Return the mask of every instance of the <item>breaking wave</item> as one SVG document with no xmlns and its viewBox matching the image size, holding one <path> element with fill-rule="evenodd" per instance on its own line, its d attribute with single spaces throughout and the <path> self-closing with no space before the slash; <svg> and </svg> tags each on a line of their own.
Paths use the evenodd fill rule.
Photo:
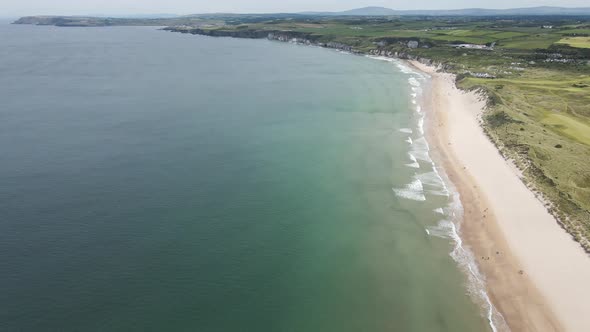
<svg viewBox="0 0 590 332">
<path fill-rule="evenodd" d="M 432 159 L 430 158 L 429 151 L 429 147 L 424 137 L 419 137 L 421 138 L 415 139 L 414 138 L 413 142 L 410 153 L 417 159 L 425 162 L 432 163 Z"/>
<path fill-rule="evenodd" d="M 412 134 L 413 132 L 413 130 L 409 128 L 402 128 L 398 130 L 403 133 Z"/>
<path fill-rule="evenodd" d="M 419 179 L 414 179 L 411 183 L 407 184 L 404 188 L 393 188 L 393 190 L 397 196 L 408 199 L 418 201 L 424 201 L 426 200 L 422 183 Z"/>
<path fill-rule="evenodd" d="M 433 195 L 446 196 L 448 197 L 450 195 L 447 187 L 443 180 L 435 169 L 434 171 L 425 173 L 418 174 L 417 177 L 427 188 L 426 192 Z"/>
<path fill-rule="evenodd" d="M 475 259 L 470 251 L 464 248 L 462 240 L 459 236 L 459 221 L 463 210 L 458 193 L 454 190 L 449 190 L 447 184 L 452 185 L 444 173 L 441 174 L 430 156 L 430 148 L 424 136 L 424 126 L 425 116 L 418 101 L 420 95 L 422 91 L 420 82 L 431 76 L 417 71 L 400 61 L 388 58 L 378 57 L 372 57 L 378 59 L 393 62 L 402 73 L 409 75 L 408 82 L 412 91 L 410 95 L 416 111 L 419 116 L 416 121 L 416 131 L 421 136 L 417 137 L 409 136 L 406 142 L 410 143 L 409 157 L 412 162 L 405 165 L 414 168 L 420 168 L 420 161 L 432 165 L 432 171 L 414 175 L 411 182 L 402 188 L 392 188 L 396 195 L 403 198 L 418 201 L 426 201 L 426 195 L 439 195 L 448 197 L 449 206 L 433 209 L 432 212 L 444 218 L 435 226 L 426 228 L 425 232 L 430 236 L 446 239 L 452 241 L 453 247 L 450 253 L 452 258 L 465 273 L 468 279 L 468 291 L 477 302 L 481 303 L 490 327 L 493 332 L 497 332 L 499 326 L 503 331 L 507 326 L 502 316 L 493 305 L 486 291 L 484 276 L 478 270 Z M 399 132 L 413 134 L 414 130 L 407 128 L 402 128 Z"/>
<path fill-rule="evenodd" d="M 455 243 L 450 255 L 453 259 L 465 273 L 468 279 L 468 292 L 478 300 L 483 305 L 489 325 L 493 332 L 498 331 L 498 325 L 502 326 L 503 330 L 508 328 L 502 316 L 493 305 L 486 291 L 485 282 L 485 278 L 479 271 L 472 253 L 463 247 L 463 242 L 459 235 L 458 229 L 455 223 L 450 220 L 441 220 L 437 225 L 426 229 L 428 235 L 451 240 Z"/>
<path fill-rule="evenodd" d="M 408 153 L 409 157 L 412 162 L 413 163 L 406 164 L 406 166 L 413 168 L 420 168 L 420 165 L 417 160 L 415 156 L 410 153 Z"/>
<path fill-rule="evenodd" d="M 438 214 L 444 215 L 445 213 L 443 209 L 444 208 L 439 208 L 435 209 L 432 211 Z"/>
</svg>

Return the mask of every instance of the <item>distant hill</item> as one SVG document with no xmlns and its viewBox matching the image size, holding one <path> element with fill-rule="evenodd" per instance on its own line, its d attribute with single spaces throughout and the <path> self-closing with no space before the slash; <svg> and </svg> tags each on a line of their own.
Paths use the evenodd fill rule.
<svg viewBox="0 0 590 332">
<path fill-rule="evenodd" d="M 400 15 L 400 11 L 397 11 L 392 9 L 381 7 L 366 7 L 362 8 L 355 9 L 339 12 L 303 12 L 298 14 L 306 15 L 310 15 L 341 16 L 389 16 Z"/>
<path fill-rule="evenodd" d="M 367 7 L 338 12 L 303 12 L 298 14 L 307 15 L 336 16 L 493 16 L 532 15 L 536 16 L 541 15 L 569 15 L 567 16 L 578 15 L 583 16 L 590 15 L 590 7 L 576 8 L 554 7 L 542 6 L 540 7 L 505 9 L 493 9 L 473 8 L 453 10 L 395 10 L 383 7 Z"/>
<path fill-rule="evenodd" d="M 176 18 L 181 16 L 177 14 L 162 13 L 160 14 L 145 14 L 123 15 L 101 15 L 98 17 L 104 17 L 123 18 L 144 19 L 148 19 L 169 18 Z"/>
<path fill-rule="evenodd" d="M 96 17 L 74 16 L 32 16 L 22 17 L 12 23 L 17 24 L 49 25 L 79 27 L 88 26 L 120 26 L 131 25 L 154 26 L 171 26 L 199 24 L 199 20 L 206 19 L 240 19 L 242 23 L 253 23 L 270 19 L 291 19 L 303 16 L 430 16 L 549 16 L 590 16 L 590 7 L 580 8 L 550 7 L 541 7 L 506 9 L 483 9 L 477 8 L 453 10 L 397 10 L 381 7 L 366 7 L 338 12 L 315 12 L 260 14 L 231 14 L 227 13 L 199 14 L 180 16 L 172 14 L 140 15 L 131 15 L 123 17 Z"/>
</svg>

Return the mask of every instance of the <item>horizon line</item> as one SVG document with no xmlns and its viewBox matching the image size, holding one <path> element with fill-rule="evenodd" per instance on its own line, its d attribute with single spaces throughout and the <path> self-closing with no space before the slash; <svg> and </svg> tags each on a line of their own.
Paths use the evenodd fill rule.
<svg viewBox="0 0 590 332">
<path fill-rule="evenodd" d="M 338 13 L 371 8 L 392 10 L 400 12 L 423 11 L 449 11 L 472 10 L 506 10 L 529 9 L 545 8 L 568 9 L 590 9 L 590 6 L 581 7 L 577 6 L 553 6 L 546 5 L 542 6 L 515 7 L 497 8 L 473 7 L 426 9 L 398 9 L 380 6 L 367 6 L 341 10 L 307 10 L 290 12 L 288 11 L 264 12 L 242 12 L 238 11 L 234 12 L 223 11 L 201 12 L 196 12 L 184 14 L 177 13 L 155 12 L 147 12 L 109 13 L 96 13 L 74 14 L 27 14 L 23 16 L 43 16 L 98 17 L 107 17 L 132 18 L 129 16 L 153 16 L 153 18 L 165 18 L 168 16 L 176 16 L 178 17 L 194 15 L 262 15 L 283 14 L 301 15 L 319 13 Z M 23 17 L 22 13 L 12 15 L 1 15 L 0 18 L 8 18 Z M 156 15 L 163 15 L 159 17 Z"/>
</svg>

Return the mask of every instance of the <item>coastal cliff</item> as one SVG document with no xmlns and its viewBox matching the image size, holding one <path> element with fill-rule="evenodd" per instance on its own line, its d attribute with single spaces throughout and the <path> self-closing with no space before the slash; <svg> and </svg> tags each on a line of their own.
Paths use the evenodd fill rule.
<svg viewBox="0 0 590 332">
<path fill-rule="evenodd" d="M 61 27 L 95 27 L 118 26 L 160 26 L 181 25 L 197 25 L 202 24 L 202 19 L 195 17 L 147 18 L 124 18 L 102 17 L 70 16 L 24 16 L 13 22 L 13 24 L 24 25 L 56 26 Z"/>
<path fill-rule="evenodd" d="M 390 45 L 384 42 L 376 43 L 375 48 L 370 49 L 360 48 L 340 42 L 332 41 L 324 41 L 321 36 L 299 31 L 269 30 L 235 29 L 228 30 L 222 29 L 205 29 L 196 27 L 184 26 L 173 26 L 162 29 L 167 31 L 215 37 L 225 37 L 255 39 L 264 39 L 295 44 L 306 45 L 334 49 L 355 54 L 377 56 L 409 60 L 415 60 L 428 65 L 433 65 L 434 63 L 431 59 L 419 57 L 403 51 L 393 51 L 383 46 Z M 406 46 L 406 38 L 394 41 L 402 46 Z"/>
</svg>

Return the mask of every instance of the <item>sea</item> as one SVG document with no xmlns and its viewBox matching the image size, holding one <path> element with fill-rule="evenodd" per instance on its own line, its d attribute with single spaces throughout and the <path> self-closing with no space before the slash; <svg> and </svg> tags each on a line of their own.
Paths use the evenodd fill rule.
<svg viewBox="0 0 590 332">
<path fill-rule="evenodd" d="M 457 235 L 461 210 L 459 199 L 440 168 L 432 160 L 424 133 L 424 114 L 419 97 L 428 86 L 429 77 L 396 60 L 353 55 L 326 49 L 270 41 L 204 37 L 167 32 L 151 27 L 66 28 L 7 24 L 0 23 L 0 331 L 339 331 L 447 331 L 452 332 L 495 331 L 495 312 L 486 295 L 483 280 Z"/>
</svg>

